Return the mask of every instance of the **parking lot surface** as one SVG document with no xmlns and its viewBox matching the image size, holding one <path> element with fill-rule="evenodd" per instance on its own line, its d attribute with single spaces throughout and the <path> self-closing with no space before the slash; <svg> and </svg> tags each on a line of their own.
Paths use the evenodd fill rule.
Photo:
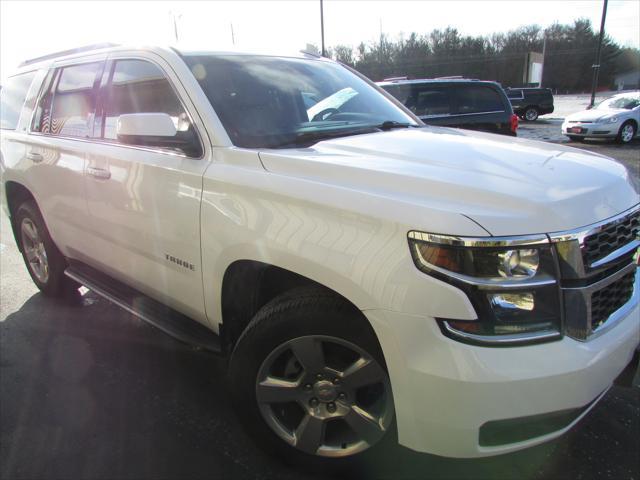
<svg viewBox="0 0 640 480">
<path fill-rule="evenodd" d="M 225 361 L 177 342 L 91 293 L 65 302 L 44 298 L 31 282 L 12 237 L 6 216 L 2 213 L 0 241 L 0 478 L 5 479 L 214 479 L 284 479 L 329 478 L 323 474 L 313 475 L 283 464 L 260 451 L 239 426 L 225 388 Z M 419 454 L 400 448 L 342 474 L 347 478 L 402 478 L 637 479 L 640 475 L 640 390 L 636 375 L 634 388 L 613 387 L 594 409 L 574 430 L 554 442 L 505 456 L 476 460 L 452 460 Z M 585 144 L 577 145 L 621 159 L 637 179 L 640 160 L 640 143 L 627 146 Z M 520 135 L 553 135 L 552 120 L 523 126 Z"/>
</svg>

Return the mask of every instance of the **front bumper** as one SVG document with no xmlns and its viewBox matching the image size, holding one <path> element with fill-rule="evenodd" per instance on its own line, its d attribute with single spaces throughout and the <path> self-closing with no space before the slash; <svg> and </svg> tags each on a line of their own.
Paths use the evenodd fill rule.
<svg viewBox="0 0 640 480">
<path fill-rule="evenodd" d="M 443 456 L 467 458 L 501 454 L 529 447 L 559 437 L 581 419 L 599 400 L 629 363 L 640 341 L 640 310 L 637 304 L 605 334 L 582 343 L 566 336 L 562 340 L 544 344 L 506 348 L 490 348 L 463 344 L 443 336 L 434 319 L 378 310 L 364 312 L 374 326 L 384 352 L 392 384 L 400 444 L 415 450 Z M 578 414 L 569 418 L 569 424 L 559 424 L 559 429 L 522 440 L 496 445 L 481 445 L 481 428 L 492 422 L 556 413 L 563 411 L 574 411 Z"/>
<path fill-rule="evenodd" d="M 612 138 L 617 136 L 620 128 L 620 122 L 608 123 L 592 123 L 586 122 L 580 123 L 570 123 L 565 121 L 562 125 L 562 132 L 564 135 L 573 136 L 584 138 L 595 138 L 599 137 L 604 138 Z M 572 129 L 580 129 L 578 130 L 570 130 Z"/>
</svg>

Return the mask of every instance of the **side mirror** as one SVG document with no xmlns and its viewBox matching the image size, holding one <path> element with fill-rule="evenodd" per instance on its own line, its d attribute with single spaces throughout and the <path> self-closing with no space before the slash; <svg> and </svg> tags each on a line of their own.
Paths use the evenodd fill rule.
<svg viewBox="0 0 640 480">
<path fill-rule="evenodd" d="M 179 151 L 191 157 L 198 157 L 202 155 L 202 148 L 193 128 L 187 123 L 183 125 L 185 129 L 178 130 L 171 116 L 165 113 L 136 113 L 119 115 L 116 130 L 117 139 L 124 144 L 159 148 Z M 185 121 L 179 118 L 178 123 Z"/>
<path fill-rule="evenodd" d="M 176 127 L 173 121 L 169 115 L 165 113 L 136 113 L 132 114 L 124 114 L 119 116 L 117 123 L 117 135 L 118 139 L 127 143 L 138 138 L 141 140 L 151 137 L 175 137 L 177 133 Z"/>
</svg>

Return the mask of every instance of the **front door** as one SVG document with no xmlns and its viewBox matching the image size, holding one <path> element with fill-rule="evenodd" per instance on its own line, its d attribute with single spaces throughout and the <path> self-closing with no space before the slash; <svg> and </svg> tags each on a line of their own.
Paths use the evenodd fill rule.
<svg viewBox="0 0 640 480">
<path fill-rule="evenodd" d="M 85 176 L 85 185 L 88 210 L 91 218 L 92 252 L 90 256 L 96 267 L 191 317 L 204 323 L 205 318 L 200 256 L 200 206 L 203 174 L 208 164 L 202 142 L 180 95 L 177 85 L 167 73 L 170 69 L 158 61 L 139 58 L 115 58 L 109 60 L 102 83 L 94 131 L 96 142 L 89 146 Z M 119 115 L 133 113 L 168 113 L 179 131 L 193 133 L 194 144 L 180 151 L 146 140 L 143 145 L 117 138 L 117 124 Z"/>
</svg>

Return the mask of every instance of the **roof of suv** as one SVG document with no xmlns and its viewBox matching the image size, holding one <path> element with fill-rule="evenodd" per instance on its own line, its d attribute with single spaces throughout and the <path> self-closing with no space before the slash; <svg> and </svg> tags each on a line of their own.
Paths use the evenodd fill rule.
<svg viewBox="0 0 640 480">
<path fill-rule="evenodd" d="M 315 53 L 302 50 L 296 51 L 278 52 L 257 50 L 259 51 L 246 51 L 230 49 L 225 50 L 193 49 L 187 49 L 179 48 L 170 45 L 166 46 L 149 45 L 145 46 L 122 45 L 111 43 L 99 43 L 47 54 L 23 61 L 19 66 L 18 70 L 26 69 L 24 67 L 29 67 L 45 65 L 51 62 L 76 58 L 97 53 L 105 53 L 122 50 L 135 50 L 156 51 L 160 49 L 167 50 L 172 50 L 180 55 L 242 55 L 273 56 L 303 58 L 312 58 L 321 59 L 329 61 L 332 60 Z"/>
</svg>

